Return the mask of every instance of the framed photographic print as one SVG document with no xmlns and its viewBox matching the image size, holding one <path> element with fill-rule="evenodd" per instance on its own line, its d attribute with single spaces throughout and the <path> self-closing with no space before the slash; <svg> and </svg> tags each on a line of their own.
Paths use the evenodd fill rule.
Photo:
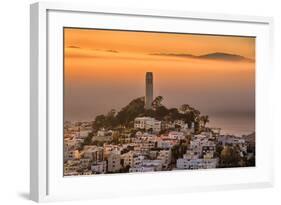
<svg viewBox="0 0 281 205">
<path fill-rule="evenodd" d="M 270 108 L 272 67 L 272 19 L 268 17 L 260 17 L 197 13 L 180 11 L 164 11 L 112 8 L 97 8 L 93 5 L 81 5 L 50 3 L 36 3 L 31 6 L 31 152 L 31 199 L 37 201 L 65 200 L 149 194 L 273 186 L 273 178 L 271 113 Z"/>
</svg>

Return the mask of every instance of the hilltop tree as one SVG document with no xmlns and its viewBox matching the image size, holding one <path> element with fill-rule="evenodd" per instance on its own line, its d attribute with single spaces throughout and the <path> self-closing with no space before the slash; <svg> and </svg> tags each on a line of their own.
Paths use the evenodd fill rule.
<svg viewBox="0 0 281 205">
<path fill-rule="evenodd" d="M 190 107 L 191 112 L 193 116 L 193 121 L 199 120 L 200 112 L 201 111 L 194 109 L 196 108 Z"/>
<path fill-rule="evenodd" d="M 87 137 L 86 137 L 81 145 L 80 150 L 82 150 L 85 145 L 91 145 L 92 143 L 93 133 L 91 133 L 93 132 L 89 133 Z"/>
<path fill-rule="evenodd" d="M 117 113 L 116 118 L 117 124 L 122 124 L 120 125 L 126 126 L 137 117 L 144 113 L 145 109 L 144 108 L 144 97 L 140 97 L 138 98 L 133 100 L 126 106 L 121 109 L 121 111 Z"/>
<path fill-rule="evenodd" d="M 191 111 L 190 107 L 191 108 L 188 104 L 184 104 L 180 106 L 179 110 L 184 113 L 190 112 Z"/>
<path fill-rule="evenodd" d="M 97 116 L 96 116 L 93 126 L 94 127 L 97 129 L 99 129 L 103 127 L 105 127 L 106 121 L 106 116 L 104 115 L 99 115 Z"/>
<path fill-rule="evenodd" d="M 154 113 L 154 117 L 159 120 L 163 120 L 165 117 L 166 116 L 168 115 L 169 111 L 165 106 L 162 105 L 160 106 L 156 109 Z"/>
<path fill-rule="evenodd" d="M 210 122 L 209 121 L 209 116 L 207 115 L 203 116 L 201 116 L 200 119 L 203 123 L 205 128 L 206 124 L 206 123 Z"/>
<path fill-rule="evenodd" d="M 179 113 L 177 108 L 172 108 L 170 109 L 169 110 L 169 114 L 168 114 L 170 117 L 172 121 L 174 121 L 182 118 L 183 116 Z"/>
<path fill-rule="evenodd" d="M 155 117 L 155 111 L 152 109 L 145 109 L 143 114 L 140 116 L 154 117 Z"/>
<path fill-rule="evenodd" d="M 97 115 L 93 123 L 93 127 L 96 131 L 101 128 L 112 129 L 121 129 L 133 127 L 134 118 L 143 116 L 152 117 L 158 120 L 169 122 L 177 120 L 182 120 L 187 123 L 189 128 L 191 128 L 193 122 L 199 131 L 199 120 L 201 119 L 204 120 L 205 124 L 209 121 L 207 116 L 203 116 L 200 118 L 200 112 L 187 104 L 183 104 L 179 109 L 175 108 L 171 108 L 169 109 L 162 105 L 163 98 L 162 96 L 158 96 L 154 99 L 153 103 L 153 109 L 145 109 L 144 107 L 145 101 L 145 97 L 140 97 L 132 100 L 129 104 L 124 107 L 117 113 L 116 110 L 112 109 L 105 115 Z"/>
<path fill-rule="evenodd" d="M 116 124 L 115 113 L 117 112 L 113 109 L 109 111 L 107 115 L 100 115 L 96 116 L 94 123 L 93 121 L 93 126 L 95 129 L 106 128 L 111 128 L 115 126 Z"/>
<path fill-rule="evenodd" d="M 111 109 L 106 116 L 106 127 L 115 127 L 116 125 L 116 121 L 115 114 L 116 116 L 116 111 L 115 109 Z"/>
<path fill-rule="evenodd" d="M 238 151 L 236 147 L 225 146 L 221 152 L 220 157 L 222 167 L 235 167 L 239 166 L 240 157 Z"/>
<path fill-rule="evenodd" d="M 158 96 L 153 100 L 152 105 L 153 109 L 157 109 L 158 107 L 162 106 L 161 102 L 163 101 L 163 97 L 162 96 Z"/>
</svg>

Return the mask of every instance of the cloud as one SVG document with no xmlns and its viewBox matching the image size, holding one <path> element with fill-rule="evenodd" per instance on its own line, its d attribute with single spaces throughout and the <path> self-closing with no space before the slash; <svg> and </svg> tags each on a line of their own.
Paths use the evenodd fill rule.
<svg viewBox="0 0 281 205">
<path fill-rule="evenodd" d="M 72 48 L 81 49 L 81 47 L 71 45 L 66 48 Z"/>
<path fill-rule="evenodd" d="M 117 53 L 119 52 L 116 50 L 106 50 L 106 52 Z"/>
<path fill-rule="evenodd" d="M 82 47 L 71 45 L 67 46 L 66 47 L 65 52 L 65 56 L 69 57 L 73 57 L 73 58 L 77 57 L 82 58 L 107 58 L 115 53 L 115 54 L 120 53 L 116 50 L 110 49 L 106 50 L 98 49 L 90 49 Z"/>
<path fill-rule="evenodd" d="M 254 62 L 254 60 L 240 55 L 225 53 L 215 52 L 217 53 L 211 53 L 203 55 L 200 55 L 198 56 L 186 53 L 152 53 L 148 55 L 166 56 L 174 57 L 187 58 L 200 59 L 211 60 L 215 60 L 232 61 L 241 61 Z"/>
</svg>

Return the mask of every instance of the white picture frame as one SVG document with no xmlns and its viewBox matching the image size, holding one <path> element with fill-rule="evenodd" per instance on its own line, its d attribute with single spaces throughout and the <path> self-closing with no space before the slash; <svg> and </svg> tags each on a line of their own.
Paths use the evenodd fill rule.
<svg viewBox="0 0 281 205">
<path fill-rule="evenodd" d="M 177 193 L 192 191 L 218 190 L 273 186 L 273 132 L 271 128 L 272 110 L 263 108 L 270 107 L 272 98 L 271 87 L 271 80 L 273 73 L 272 56 L 273 36 L 273 19 L 269 17 L 248 16 L 178 11 L 166 11 L 117 8 L 98 8 L 92 5 L 65 3 L 40 3 L 31 4 L 30 21 L 30 109 L 30 116 L 31 122 L 30 133 L 30 199 L 38 202 L 58 200 L 89 199 L 120 196 L 124 197 L 135 195 L 150 194 Z M 257 154 L 256 168 L 241 168 L 167 172 L 163 172 L 139 174 L 125 174 L 94 176 L 63 177 L 62 170 L 62 147 L 63 143 L 62 128 L 62 84 L 63 80 L 62 65 L 62 30 L 64 26 L 76 27 L 160 31 L 253 36 L 257 37 L 256 52 L 256 140 Z"/>
</svg>

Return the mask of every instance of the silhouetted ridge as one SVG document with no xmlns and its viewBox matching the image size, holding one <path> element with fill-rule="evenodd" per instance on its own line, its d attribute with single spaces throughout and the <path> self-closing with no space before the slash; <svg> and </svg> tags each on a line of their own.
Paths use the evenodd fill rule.
<svg viewBox="0 0 281 205">
<path fill-rule="evenodd" d="M 189 58 L 198 59 L 215 60 L 233 61 L 243 61 L 252 62 L 255 60 L 250 59 L 240 55 L 235 54 L 231 54 L 227 53 L 215 52 L 217 53 L 213 53 L 197 56 L 191 54 L 185 53 L 152 53 L 149 55 L 166 56 L 174 57 Z"/>
</svg>

